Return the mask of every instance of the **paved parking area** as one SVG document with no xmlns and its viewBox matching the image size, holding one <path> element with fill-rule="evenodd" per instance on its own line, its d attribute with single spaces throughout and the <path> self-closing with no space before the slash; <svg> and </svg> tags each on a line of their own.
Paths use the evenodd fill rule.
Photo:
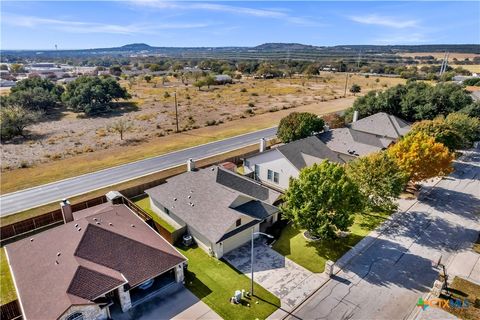
<svg viewBox="0 0 480 320">
<path fill-rule="evenodd" d="M 181 284 L 175 284 L 170 286 L 156 296 L 149 300 L 144 302 L 124 313 L 122 313 L 118 308 L 112 311 L 112 319 L 117 320 L 162 320 L 166 319 L 189 320 L 216 320 L 222 318 L 203 302 Z"/>
<path fill-rule="evenodd" d="M 326 278 L 324 274 L 315 274 L 290 260 L 272 249 L 260 240 L 255 241 L 254 257 L 255 261 L 254 276 L 253 280 L 275 295 L 281 300 L 282 308 L 286 310 L 290 310 L 304 299 L 324 282 Z M 245 245 L 234 250 L 222 257 L 241 272 L 250 277 L 250 268 L 251 250 L 250 243 Z"/>
</svg>

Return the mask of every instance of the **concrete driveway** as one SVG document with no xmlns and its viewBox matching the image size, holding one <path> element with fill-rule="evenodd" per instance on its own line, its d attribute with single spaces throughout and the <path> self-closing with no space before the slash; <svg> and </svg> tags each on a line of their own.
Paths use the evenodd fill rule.
<svg viewBox="0 0 480 320">
<path fill-rule="evenodd" d="M 255 241 L 254 260 L 255 258 L 254 280 L 281 300 L 281 307 L 287 311 L 292 309 L 318 287 L 327 278 L 322 274 L 316 274 L 311 272 L 275 251 L 266 245 L 261 239 Z M 250 277 L 251 244 L 249 243 L 234 250 L 222 257 L 241 272 Z"/>
<path fill-rule="evenodd" d="M 203 302 L 181 284 L 173 284 L 151 299 L 142 303 L 126 312 L 122 313 L 118 308 L 112 310 L 112 319 L 117 320 L 162 320 L 166 319 L 189 320 L 216 320 L 222 318 Z"/>
<path fill-rule="evenodd" d="M 371 243 L 346 264 L 338 274 L 295 311 L 290 319 L 406 319 L 414 316 L 419 309 L 416 305 L 418 299 L 428 293 L 438 276 L 439 270 L 436 265 L 440 259 L 445 266 L 449 275 L 462 274 L 472 280 L 477 276 L 476 261 L 473 254 L 469 251 L 478 236 L 480 229 L 480 150 L 474 150 L 466 154 L 465 161 L 455 161 L 455 172 L 421 194 L 419 200 L 406 212 L 399 212 L 390 220 L 363 240 Z M 445 317 L 433 315 L 428 319 L 439 319 Z"/>
</svg>

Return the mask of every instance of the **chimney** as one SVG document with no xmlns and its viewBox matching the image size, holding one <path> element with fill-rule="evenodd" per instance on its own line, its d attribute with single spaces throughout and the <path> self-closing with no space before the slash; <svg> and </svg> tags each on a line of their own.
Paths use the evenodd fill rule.
<svg viewBox="0 0 480 320">
<path fill-rule="evenodd" d="M 116 191 L 109 191 L 105 196 L 108 202 L 109 202 L 113 204 L 122 204 L 123 202 L 123 196 L 120 192 Z"/>
<path fill-rule="evenodd" d="M 259 152 L 264 152 L 266 149 L 266 140 L 265 138 L 261 138 L 259 144 Z"/>
<path fill-rule="evenodd" d="M 195 169 L 195 163 L 192 158 L 189 158 L 187 161 L 187 171 L 194 171 Z"/>
<path fill-rule="evenodd" d="M 358 121 L 359 113 L 359 111 L 355 110 L 353 115 L 353 119 L 352 122 L 354 122 Z"/>
<path fill-rule="evenodd" d="M 64 199 L 60 202 L 60 206 L 62 213 L 64 222 L 67 223 L 73 221 L 73 213 L 71 205 L 69 201 L 70 200 Z"/>
</svg>

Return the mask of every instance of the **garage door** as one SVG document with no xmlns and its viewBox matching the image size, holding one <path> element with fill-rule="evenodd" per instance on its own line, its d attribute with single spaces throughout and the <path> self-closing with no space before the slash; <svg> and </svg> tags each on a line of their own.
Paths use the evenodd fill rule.
<svg viewBox="0 0 480 320">
<path fill-rule="evenodd" d="M 223 242 L 223 254 L 225 254 L 230 251 L 242 245 L 251 240 L 251 228 L 249 228 L 227 239 Z"/>
</svg>

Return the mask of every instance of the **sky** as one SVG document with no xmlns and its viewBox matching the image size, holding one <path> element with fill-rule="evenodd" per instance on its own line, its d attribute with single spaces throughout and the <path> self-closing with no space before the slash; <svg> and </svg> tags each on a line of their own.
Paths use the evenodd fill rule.
<svg viewBox="0 0 480 320">
<path fill-rule="evenodd" d="M 113 1 L 1 1 L 1 49 L 55 49 L 55 44 L 59 49 L 107 48 L 133 43 L 144 43 L 154 46 L 185 47 L 212 46 L 254 46 L 269 42 L 291 42 L 321 46 L 359 44 L 474 44 L 480 44 L 480 1 L 461 2 L 457 1 L 418 1 L 414 2 L 400 1 L 250 1 L 171 1 L 149 0 Z"/>
</svg>

